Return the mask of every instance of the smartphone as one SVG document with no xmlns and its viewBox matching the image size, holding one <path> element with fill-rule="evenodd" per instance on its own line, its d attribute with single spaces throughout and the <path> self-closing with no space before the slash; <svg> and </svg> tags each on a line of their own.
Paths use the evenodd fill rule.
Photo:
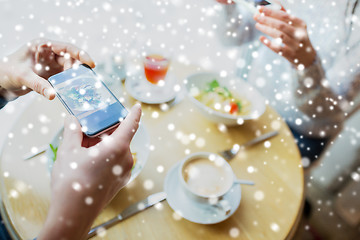
<svg viewBox="0 0 360 240">
<path fill-rule="evenodd" d="M 55 90 L 58 97 L 69 113 L 75 116 L 79 121 L 82 127 L 82 131 L 89 137 L 95 137 L 112 129 L 119 125 L 122 120 L 127 116 L 128 112 L 124 106 L 119 101 L 90 67 L 85 64 L 80 65 L 76 65 L 72 68 L 59 73 L 50 77 L 49 81 Z"/>
<path fill-rule="evenodd" d="M 265 0 L 254 0 L 255 6 L 259 6 L 257 5 L 261 6 L 265 6 L 271 4 L 269 1 Z"/>
<path fill-rule="evenodd" d="M 255 0 L 255 6 L 266 6 L 272 9 L 277 10 L 281 10 L 285 11 L 285 10 L 278 2 L 274 2 L 274 0 Z"/>
<path fill-rule="evenodd" d="M 232 0 L 236 3 L 240 4 L 248 10 L 253 14 L 259 13 L 257 7 L 260 6 L 264 6 L 271 5 L 272 1 L 270 0 L 249 0 Z"/>
</svg>

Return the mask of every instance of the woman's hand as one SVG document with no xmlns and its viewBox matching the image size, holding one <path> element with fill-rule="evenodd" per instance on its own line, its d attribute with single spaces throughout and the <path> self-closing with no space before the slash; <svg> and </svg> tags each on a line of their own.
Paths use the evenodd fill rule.
<svg viewBox="0 0 360 240">
<path fill-rule="evenodd" d="M 275 39 L 272 41 L 264 36 L 260 36 L 260 41 L 274 52 L 279 54 L 286 58 L 288 61 L 296 67 L 303 65 L 305 68 L 311 65 L 315 60 L 316 56 L 316 52 L 313 47 L 308 36 L 306 23 L 302 20 L 289 14 L 285 11 L 272 9 L 265 7 L 260 7 L 259 11 L 260 13 L 255 15 L 254 18 L 257 23 L 255 25 L 258 30 Z"/>
<path fill-rule="evenodd" d="M 95 218 L 100 212 L 122 187 L 126 185 L 131 175 L 131 170 L 133 166 L 133 159 L 129 147 L 131 141 L 138 127 L 141 114 L 141 107 L 137 104 L 132 109 L 126 118 L 111 135 L 103 137 L 101 142 L 87 148 L 81 146 L 84 142 L 89 140 L 84 137 L 78 122 L 75 117 L 68 117 L 65 122 L 64 137 L 63 142 L 59 148 L 56 161 L 53 167 L 51 183 L 51 202 L 48 216 L 43 229 L 38 239 L 85 239 L 90 228 Z"/>
<path fill-rule="evenodd" d="M 55 92 L 47 80 L 51 76 L 71 67 L 75 61 L 79 61 L 88 65 L 91 67 L 96 67 L 93 61 L 87 53 L 73 45 L 72 44 L 43 39 L 36 39 L 22 47 L 17 51 L 9 56 L 5 57 L 1 63 L 0 61 L 0 95 L 8 99 L 11 99 L 25 94 L 33 90 L 51 100 L 55 98 Z"/>
</svg>

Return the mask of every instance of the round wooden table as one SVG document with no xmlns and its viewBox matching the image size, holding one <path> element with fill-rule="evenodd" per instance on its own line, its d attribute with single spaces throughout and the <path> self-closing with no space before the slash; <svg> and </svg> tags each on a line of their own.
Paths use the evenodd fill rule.
<svg viewBox="0 0 360 240">
<path fill-rule="evenodd" d="M 242 125 L 227 128 L 210 122 L 201 115 L 189 99 L 185 99 L 165 112 L 157 105 L 143 105 L 143 114 L 142 121 L 150 136 L 150 154 L 146 165 L 138 177 L 130 184 L 122 189 L 96 220 L 94 225 L 100 224 L 115 216 L 132 203 L 136 202 L 155 192 L 162 191 L 167 171 L 176 163 L 190 153 L 201 151 L 215 152 L 229 148 L 235 143 L 241 144 L 260 134 L 274 130 L 279 130 L 280 135 L 271 139 L 269 144 L 260 144 L 241 152 L 230 163 L 238 178 L 253 180 L 256 186 L 242 186 L 242 197 L 240 206 L 230 218 L 221 223 L 210 225 L 195 224 L 178 216 L 165 201 L 159 206 L 148 209 L 107 230 L 105 236 L 93 239 L 246 239 L 283 239 L 290 238 L 297 226 L 302 211 L 304 191 L 304 180 L 299 151 L 287 126 L 280 117 L 272 108 L 268 107 L 265 113 L 257 120 L 247 121 Z M 38 96 L 23 113 L 21 117 L 9 131 L 8 139 L 2 149 L 0 164 L 0 177 L 2 204 L 2 215 L 11 234 L 18 239 L 31 239 L 37 236 L 45 220 L 50 201 L 50 181 L 47 163 L 43 155 L 24 162 L 23 156 L 33 148 L 49 144 L 50 140 L 63 124 L 65 109 L 58 100 L 50 102 Z M 180 81 L 190 74 L 200 70 L 195 67 L 178 64 L 172 67 L 174 72 Z M 118 82 L 111 87 L 116 96 L 123 96 L 127 107 L 133 104 L 134 100 L 121 90 L 121 86 Z"/>
</svg>

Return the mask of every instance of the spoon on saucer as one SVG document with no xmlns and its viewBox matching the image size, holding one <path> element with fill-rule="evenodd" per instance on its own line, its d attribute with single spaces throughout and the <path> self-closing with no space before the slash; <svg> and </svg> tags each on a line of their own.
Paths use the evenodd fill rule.
<svg viewBox="0 0 360 240">
<path fill-rule="evenodd" d="M 250 185 L 254 185 L 256 184 L 252 181 L 248 180 L 236 179 L 234 182 L 234 184 Z"/>
</svg>

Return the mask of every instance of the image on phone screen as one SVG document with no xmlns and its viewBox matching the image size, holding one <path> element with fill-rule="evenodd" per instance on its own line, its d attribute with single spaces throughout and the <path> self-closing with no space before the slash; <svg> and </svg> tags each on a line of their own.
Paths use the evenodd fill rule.
<svg viewBox="0 0 360 240">
<path fill-rule="evenodd" d="M 90 136 L 95 135 L 120 122 L 120 120 L 125 118 L 128 112 L 125 108 L 90 68 L 81 64 L 80 66 L 64 71 L 49 78 L 50 83 L 52 84 L 58 96 L 70 113 L 77 117 L 85 133 Z"/>
</svg>

